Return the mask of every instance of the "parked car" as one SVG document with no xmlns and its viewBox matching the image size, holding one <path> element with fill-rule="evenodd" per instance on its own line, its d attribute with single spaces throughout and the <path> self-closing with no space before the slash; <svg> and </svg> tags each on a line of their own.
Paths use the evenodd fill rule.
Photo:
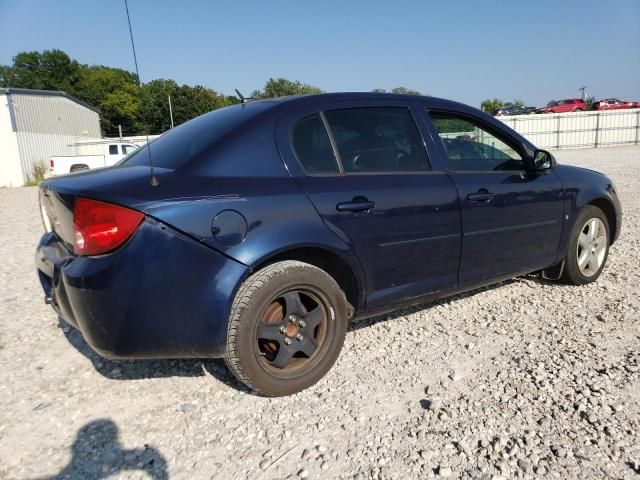
<svg viewBox="0 0 640 480">
<path fill-rule="evenodd" d="M 101 154 L 93 155 L 57 156 L 50 157 L 50 173 L 53 175 L 59 175 L 82 170 L 112 166 L 129 154 L 139 148 L 136 144 L 115 142 L 93 146 L 103 151 Z"/>
<path fill-rule="evenodd" d="M 348 322 L 419 304 L 539 270 L 544 277 L 578 285 L 594 282 L 603 270 L 612 243 L 619 237 L 622 210 L 612 180 L 594 171 L 556 163 L 552 154 L 540 149 L 496 119 L 470 106 L 431 97 L 364 93 L 297 96 L 250 102 L 213 111 L 175 128 L 113 167 L 45 180 L 40 187 L 41 210 L 46 231 L 37 248 L 36 265 L 46 300 L 63 319 L 75 326 L 98 354 L 111 358 L 224 357 L 230 370 L 251 389 L 266 395 L 288 395 L 313 385 L 329 370 L 341 350 Z"/>
<path fill-rule="evenodd" d="M 514 105 L 510 105 L 508 106 L 504 106 L 494 110 L 490 113 L 494 116 L 505 116 L 518 115 L 529 114 L 533 113 L 538 109 L 535 107 L 530 107 Z"/>
<path fill-rule="evenodd" d="M 598 101 L 593 104 L 593 110 L 614 110 L 621 109 L 640 108 L 640 102 L 634 101 L 627 101 L 621 100 L 617 98 L 611 98 L 607 99 L 603 99 Z"/>
<path fill-rule="evenodd" d="M 537 110 L 536 113 L 553 113 L 574 112 L 583 111 L 587 109 L 587 105 L 585 101 L 581 99 L 565 99 L 563 100 L 550 102 L 546 107 L 543 107 Z"/>
</svg>

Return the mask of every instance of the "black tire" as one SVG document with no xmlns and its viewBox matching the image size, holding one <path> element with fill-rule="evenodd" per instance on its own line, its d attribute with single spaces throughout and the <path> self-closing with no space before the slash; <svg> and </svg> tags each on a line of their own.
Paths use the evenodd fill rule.
<svg viewBox="0 0 640 480">
<path fill-rule="evenodd" d="M 602 210 L 597 207 L 592 205 L 587 205 L 579 214 L 569 238 L 568 249 L 565 258 L 565 263 L 561 279 L 565 283 L 576 285 L 584 285 L 595 281 L 600 276 L 608 258 L 609 248 L 611 239 L 609 223 L 606 216 Z M 598 269 L 588 276 L 583 274 L 580 269 L 578 263 L 578 253 L 581 249 L 578 245 L 578 241 L 581 233 L 588 232 L 587 223 L 593 219 L 598 219 L 603 223 L 606 231 L 606 238 L 604 241 L 604 257 Z"/>
<path fill-rule="evenodd" d="M 239 288 L 230 313 L 225 361 L 230 371 L 243 383 L 258 393 L 269 396 L 281 396 L 293 394 L 309 387 L 319 381 L 333 365 L 339 355 L 344 341 L 348 319 L 348 304 L 343 292 L 333 278 L 324 271 L 312 265 L 297 261 L 283 261 L 268 266 L 249 277 Z"/>
</svg>

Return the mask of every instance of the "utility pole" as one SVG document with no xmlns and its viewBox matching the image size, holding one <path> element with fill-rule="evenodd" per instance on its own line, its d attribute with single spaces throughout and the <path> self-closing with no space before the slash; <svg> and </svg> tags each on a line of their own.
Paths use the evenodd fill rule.
<svg viewBox="0 0 640 480">
<path fill-rule="evenodd" d="M 123 141 L 122 128 L 120 123 L 118 126 L 119 134 L 119 139 L 122 144 Z"/>
<path fill-rule="evenodd" d="M 586 99 L 586 93 L 585 95 L 586 86 L 584 86 L 578 89 L 581 91 L 581 97 L 583 101 Z"/>
<path fill-rule="evenodd" d="M 172 111 L 172 107 L 171 98 L 169 94 L 168 97 L 168 101 L 169 105 L 170 115 L 171 128 L 174 128 L 174 121 Z"/>
</svg>

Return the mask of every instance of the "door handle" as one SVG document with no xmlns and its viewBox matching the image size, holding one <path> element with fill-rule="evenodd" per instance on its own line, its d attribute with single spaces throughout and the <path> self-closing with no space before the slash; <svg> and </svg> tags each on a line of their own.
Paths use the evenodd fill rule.
<svg viewBox="0 0 640 480">
<path fill-rule="evenodd" d="M 487 192 L 481 192 L 483 193 L 478 192 L 480 193 L 474 193 L 470 194 L 467 196 L 467 200 L 471 202 L 478 202 L 476 203 L 484 202 L 488 202 L 495 198 L 495 195 Z"/>
<path fill-rule="evenodd" d="M 375 208 L 375 202 L 370 201 L 365 199 L 359 200 L 354 199 L 353 201 L 338 203 L 336 206 L 337 211 L 344 212 L 353 212 L 364 211 L 369 210 Z"/>
</svg>

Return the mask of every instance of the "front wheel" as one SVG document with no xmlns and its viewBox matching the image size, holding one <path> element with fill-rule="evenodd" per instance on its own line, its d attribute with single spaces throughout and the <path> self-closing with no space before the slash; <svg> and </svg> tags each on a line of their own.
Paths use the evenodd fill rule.
<svg viewBox="0 0 640 480">
<path fill-rule="evenodd" d="M 599 277 L 605 265 L 608 255 L 610 240 L 610 233 L 609 226 L 606 216 L 602 210 L 592 205 L 587 205 L 579 215 L 569 239 L 569 243 L 562 278 L 566 283 L 581 285 L 593 282 Z"/>
<path fill-rule="evenodd" d="M 347 302 L 343 292 L 332 277 L 317 267 L 297 261 L 284 261 L 270 265 L 255 273 L 242 284 L 235 298 L 229 320 L 227 346 L 225 360 L 230 371 L 242 382 L 259 393 L 270 396 L 280 396 L 293 394 L 311 386 L 321 379 L 332 366 L 340 353 L 345 337 L 348 318 Z"/>
</svg>

